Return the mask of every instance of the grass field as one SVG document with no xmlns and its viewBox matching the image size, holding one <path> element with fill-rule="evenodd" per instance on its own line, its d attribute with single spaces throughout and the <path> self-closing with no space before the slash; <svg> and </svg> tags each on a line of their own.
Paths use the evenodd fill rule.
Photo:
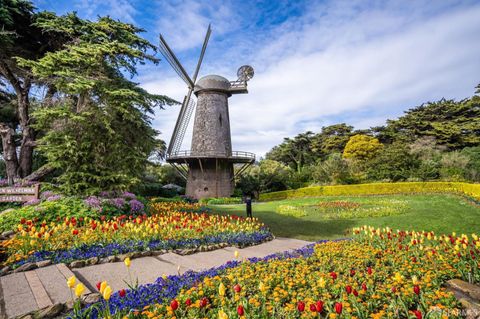
<svg viewBox="0 0 480 319">
<path fill-rule="evenodd" d="M 345 232 L 355 226 L 369 225 L 381 227 L 388 226 L 395 229 L 433 230 L 438 233 L 480 233 L 480 206 L 474 204 L 459 196 L 458 195 L 396 195 L 374 196 L 336 196 L 315 198 L 293 199 L 277 201 L 256 203 L 253 204 L 253 215 L 269 226 L 272 232 L 278 237 L 288 237 L 314 241 L 314 240 L 345 237 Z M 245 205 L 220 205 L 218 206 L 210 206 L 214 212 L 221 214 L 236 214 L 245 217 Z M 358 218 L 369 214 L 370 217 Z M 383 214 L 388 216 L 378 216 Z"/>
</svg>

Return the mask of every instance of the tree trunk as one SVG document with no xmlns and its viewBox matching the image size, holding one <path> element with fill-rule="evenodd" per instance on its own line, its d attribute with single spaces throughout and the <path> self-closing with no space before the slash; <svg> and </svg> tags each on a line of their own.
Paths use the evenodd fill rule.
<svg viewBox="0 0 480 319">
<path fill-rule="evenodd" d="M 2 139 L 3 153 L 3 157 L 5 162 L 6 168 L 6 172 L 9 185 L 13 185 L 15 179 L 19 177 L 18 172 L 18 162 L 15 143 L 14 137 L 15 133 L 14 129 L 8 125 L 4 123 L 0 123 L 0 134 Z"/>
<path fill-rule="evenodd" d="M 25 177 L 25 180 L 30 181 L 40 181 L 47 175 L 53 172 L 54 170 L 54 168 L 53 168 L 47 164 L 43 166 L 31 174 Z"/>
<path fill-rule="evenodd" d="M 17 95 L 18 105 L 18 110 L 19 120 L 20 126 L 22 130 L 22 139 L 20 147 L 19 170 L 18 174 L 22 179 L 32 173 L 33 156 L 33 149 L 35 144 L 34 131 L 30 126 L 29 107 L 29 100 L 28 93 L 30 86 L 25 84 L 26 88 L 25 87 L 21 95 Z"/>
</svg>

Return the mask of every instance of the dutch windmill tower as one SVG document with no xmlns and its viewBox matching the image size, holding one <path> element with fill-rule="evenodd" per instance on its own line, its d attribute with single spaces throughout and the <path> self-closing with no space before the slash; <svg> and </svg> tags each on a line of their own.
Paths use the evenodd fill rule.
<svg viewBox="0 0 480 319">
<path fill-rule="evenodd" d="M 187 180 L 186 195 L 196 198 L 215 197 L 229 197 L 233 193 L 235 177 L 242 173 L 245 169 L 255 161 L 255 154 L 247 152 L 232 151 L 228 99 L 234 94 L 247 93 L 247 81 L 253 77 L 254 73 L 253 68 L 249 66 L 241 66 L 237 72 L 238 80 L 230 81 L 220 75 L 207 75 L 196 81 L 211 32 L 209 25 L 196 68 L 191 79 L 162 36 L 160 34 L 160 50 L 166 59 L 179 76 L 187 85 L 188 91 L 183 101 L 167 151 L 166 160 Z M 195 109 L 195 114 L 191 150 L 184 151 L 180 150 L 187 127 Z M 238 170 L 234 171 L 234 164 L 239 164 Z M 195 104 L 192 92 L 196 96 L 197 101 Z"/>
</svg>

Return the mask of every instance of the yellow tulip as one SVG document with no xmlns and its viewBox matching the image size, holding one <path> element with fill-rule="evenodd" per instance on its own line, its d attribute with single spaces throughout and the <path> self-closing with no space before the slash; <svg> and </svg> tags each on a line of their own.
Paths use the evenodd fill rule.
<svg viewBox="0 0 480 319">
<path fill-rule="evenodd" d="M 100 286 L 100 292 L 102 295 L 104 291 L 107 286 L 107 282 L 105 281 L 103 281 Z"/>
<path fill-rule="evenodd" d="M 46 232 L 44 236 L 45 240 L 48 240 L 50 236 L 50 233 L 47 232 L 47 234 Z"/>
<path fill-rule="evenodd" d="M 68 286 L 71 290 L 75 285 L 76 280 L 75 276 L 70 276 L 72 277 L 68 278 L 67 283 Z"/>
<path fill-rule="evenodd" d="M 228 316 L 221 308 L 218 313 L 218 318 L 221 319 L 228 319 Z"/>
<path fill-rule="evenodd" d="M 129 268 L 131 264 L 131 261 L 129 257 L 125 258 L 124 262 L 127 268 Z"/>
<path fill-rule="evenodd" d="M 110 286 L 106 286 L 104 290 L 102 296 L 103 294 L 103 298 L 107 301 L 109 300 L 112 293 L 112 290 Z"/>
<path fill-rule="evenodd" d="M 326 282 L 324 278 L 322 277 L 321 276 L 318 282 L 319 287 L 321 288 L 325 288 L 326 284 Z"/>
<path fill-rule="evenodd" d="M 220 283 L 219 288 L 219 294 L 221 297 L 225 296 L 225 287 L 223 283 Z"/>
<path fill-rule="evenodd" d="M 234 256 L 236 259 L 239 257 L 239 252 L 236 250 L 235 249 Z"/>
<path fill-rule="evenodd" d="M 84 285 L 81 283 L 79 283 L 75 288 L 75 295 L 78 297 L 80 297 L 83 293 L 85 289 Z"/>
</svg>

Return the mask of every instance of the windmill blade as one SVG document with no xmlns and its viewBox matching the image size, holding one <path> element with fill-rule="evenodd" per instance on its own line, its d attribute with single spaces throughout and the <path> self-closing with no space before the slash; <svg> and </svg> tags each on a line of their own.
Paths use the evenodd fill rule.
<svg viewBox="0 0 480 319">
<path fill-rule="evenodd" d="M 193 83 L 195 83 L 199 72 L 200 68 L 206 49 L 209 39 L 211 32 L 211 25 L 209 24 L 205 38 L 202 48 L 201 52 L 193 77 Z"/>
<path fill-rule="evenodd" d="M 192 114 L 195 107 L 195 102 L 191 99 L 191 95 L 194 89 L 189 89 L 189 90 L 183 101 L 181 109 L 175 125 L 167 151 L 167 154 L 170 155 L 175 152 L 179 151 L 189 122 Z"/>
<path fill-rule="evenodd" d="M 173 147 L 173 151 L 177 152 L 180 151 L 181 146 L 187 129 L 192 115 L 194 111 L 196 104 L 193 99 L 189 99 L 188 102 L 184 115 L 184 116 L 178 128 L 176 141 L 175 142 Z"/>
<path fill-rule="evenodd" d="M 160 35 L 160 44 L 159 48 L 162 54 L 176 72 L 188 86 L 192 90 L 194 86 L 194 83 L 185 70 L 173 52 L 170 48 L 161 34 Z"/>
</svg>

